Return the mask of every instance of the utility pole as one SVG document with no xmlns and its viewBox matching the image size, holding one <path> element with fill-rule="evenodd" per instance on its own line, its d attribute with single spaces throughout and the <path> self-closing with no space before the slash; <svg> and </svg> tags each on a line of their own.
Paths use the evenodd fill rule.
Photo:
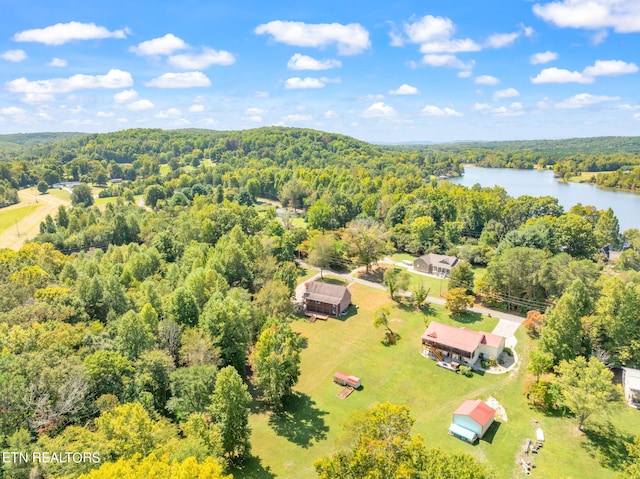
<svg viewBox="0 0 640 479">
<path fill-rule="evenodd" d="M 18 227 L 18 223 L 17 219 L 14 220 L 15 222 L 17 232 L 17 236 L 20 237 L 20 235 Z"/>
</svg>

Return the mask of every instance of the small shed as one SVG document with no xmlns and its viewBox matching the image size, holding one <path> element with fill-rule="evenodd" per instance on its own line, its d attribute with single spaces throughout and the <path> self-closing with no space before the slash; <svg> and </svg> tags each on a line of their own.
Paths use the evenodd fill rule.
<svg viewBox="0 0 640 479">
<path fill-rule="evenodd" d="M 361 387 L 361 379 L 357 377 L 340 372 L 336 372 L 333 377 L 333 381 L 338 384 L 344 386 L 350 387 L 354 389 L 357 389 Z"/>
<path fill-rule="evenodd" d="M 478 438 L 482 438 L 493 423 L 495 418 L 496 410 L 479 400 L 467 400 L 459 407 L 454 412 L 452 426 L 459 426 L 454 428 L 456 430 L 461 427 L 475 434 Z"/>
</svg>

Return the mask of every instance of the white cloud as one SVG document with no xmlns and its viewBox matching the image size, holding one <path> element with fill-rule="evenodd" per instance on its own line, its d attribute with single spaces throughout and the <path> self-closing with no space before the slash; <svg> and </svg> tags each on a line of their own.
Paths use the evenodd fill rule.
<svg viewBox="0 0 640 479">
<path fill-rule="evenodd" d="M 627 33 L 640 32 L 640 3 L 635 0 L 561 0 L 543 4 L 537 4 L 533 6 L 533 12 L 538 16 L 546 21 L 554 24 L 559 27 L 577 28 L 598 30 L 612 28 L 618 33 Z"/>
<path fill-rule="evenodd" d="M 396 47 L 400 47 L 404 46 L 404 38 L 400 34 L 395 31 L 390 31 L 389 35 L 391 39 L 390 45 Z"/>
<path fill-rule="evenodd" d="M 114 31 L 110 31 L 106 28 L 102 26 L 98 26 L 94 23 L 82 23 L 74 21 L 65 24 L 60 23 L 39 29 L 26 30 L 15 34 L 13 40 L 19 42 L 34 42 L 57 46 L 76 40 L 89 40 L 109 38 L 123 39 L 130 33 L 128 28 Z"/>
<path fill-rule="evenodd" d="M 250 107 L 252 108 L 247 108 L 245 111 L 246 114 L 251 115 L 260 115 L 264 114 L 268 112 L 267 110 L 255 107 Z"/>
<path fill-rule="evenodd" d="M 531 64 L 544 64 L 555 60 L 558 58 L 558 54 L 556 52 L 546 51 L 531 55 L 530 60 L 529 58 Z"/>
<path fill-rule="evenodd" d="M 54 57 L 50 62 L 46 63 L 46 66 L 53 67 L 64 67 L 68 66 L 68 64 L 67 60 L 56 57 Z"/>
<path fill-rule="evenodd" d="M 606 102 L 619 101 L 621 97 L 617 96 L 614 97 L 602 95 L 602 96 L 593 95 L 588 93 L 581 93 L 555 104 L 555 107 L 561 109 L 575 109 L 582 108 Z"/>
<path fill-rule="evenodd" d="M 487 75 L 483 75 L 476 77 L 474 82 L 475 84 L 492 85 L 497 85 L 500 81 L 499 79 L 493 76 Z"/>
<path fill-rule="evenodd" d="M 301 22 L 282 21 L 278 20 L 257 26 L 254 31 L 257 34 L 270 34 L 276 41 L 290 45 L 306 47 L 323 47 L 336 43 L 339 55 L 347 55 L 358 54 L 370 47 L 369 33 L 362 25 L 355 23 L 345 25 L 337 23 L 325 24 L 308 24 Z"/>
<path fill-rule="evenodd" d="M 177 68 L 188 70 L 199 70 L 206 69 L 213 65 L 220 65 L 227 66 L 235 63 L 235 56 L 229 52 L 220 49 L 220 51 L 204 47 L 201 54 L 194 54 L 188 53 L 170 56 L 168 59 L 169 64 Z"/>
<path fill-rule="evenodd" d="M 521 33 L 519 32 L 514 32 L 510 33 L 500 33 L 494 34 L 487 38 L 485 42 L 485 46 L 492 48 L 502 48 L 510 45 L 514 43 L 516 39 L 520 37 Z"/>
<path fill-rule="evenodd" d="M 323 88 L 326 84 L 328 79 L 324 78 L 315 78 L 309 77 L 303 78 L 297 77 L 293 77 L 286 80 L 284 85 L 285 89 L 316 89 Z"/>
<path fill-rule="evenodd" d="M 370 106 L 363 112 L 363 116 L 367 118 L 376 118 L 392 117 L 397 114 L 395 110 L 390 106 L 382 102 L 376 102 Z"/>
<path fill-rule="evenodd" d="M 404 23 L 404 30 L 410 42 L 420 44 L 420 51 L 423 53 L 453 53 L 478 51 L 482 48 L 471 39 L 453 39 L 452 37 L 455 31 L 455 25 L 449 18 L 426 15 L 417 21 L 412 23 Z"/>
<path fill-rule="evenodd" d="M 390 89 L 389 94 L 396 95 L 414 95 L 419 93 L 419 90 L 415 87 L 407 84 L 403 84 L 395 90 L 391 90 Z"/>
<path fill-rule="evenodd" d="M 25 51 L 20 49 L 15 50 L 10 50 L 3 52 L 5 53 L 0 54 L 0 58 L 12 62 L 20 62 L 26 59 L 27 55 Z"/>
<path fill-rule="evenodd" d="M 181 88 L 204 87 L 210 86 L 211 82 L 205 74 L 199 71 L 192 71 L 194 72 L 174 73 L 166 73 L 145 83 L 145 86 L 161 88 Z"/>
<path fill-rule="evenodd" d="M 420 46 L 420 53 L 450 53 L 471 52 L 480 51 L 481 47 L 471 39 L 455 40 L 445 40 L 425 43 Z"/>
<path fill-rule="evenodd" d="M 313 119 L 310 115 L 292 114 L 290 115 L 286 115 L 281 119 L 285 122 L 294 122 L 309 121 Z"/>
<path fill-rule="evenodd" d="M 595 80 L 591 77 L 586 77 L 580 72 L 552 67 L 544 69 L 535 77 L 531 78 L 531 82 L 535 84 L 550 83 L 569 83 L 573 82 L 578 83 L 591 83 Z"/>
<path fill-rule="evenodd" d="M 640 70 L 638 66 L 633 63 L 629 63 L 619 60 L 596 60 L 593 66 L 588 66 L 581 72 L 571 71 L 563 69 L 551 68 L 544 69 L 535 77 L 531 79 L 532 83 L 567 83 L 571 82 L 582 83 L 592 83 L 597 76 L 613 76 L 636 73 Z"/>
<path fill-rule="evenodd" d="M 114 112 L 110 112 L 98 111 L 96 115 L 97 117 L 104 118 L 114 117 Z"/>
<path fill-rule="evenodd" d="M 492 108 L 491 107 L 489 104 L 483 103 L 475 103 L 473 107 L 474 110 L 479 111 L 484 111 Z"/>
<path fill-rule="evenodd" d="M 170 33 L 164 36 L 150 40 L 144 41 L 135 46 L 131 46 L 128 50 L 140 56 L 163 55 L 170 55 L 176 51 L 188 48 L 188 45 L 182 39 Z"/>
<path fill-rule="evenodd" d="M 341 67 L 341 61 L 333 59 L 328 59 L 318 60 L 309 56 L 296 53 L 289 60 L 287 64 L 287 68 L 293 70 L 324 70 Z"/>
<path fill-rule="evenodd" d="M 521 94 L 514 88 L 506 88 L 508 89 L 499 90 L 494 93 L 493 98 L 494 101 L 502 99 L 518 97 Z"/>
<path fill-rule="evenodd" d="M 470 70 L 473 66 L 473 62 L 465 63 L 460 60 L 454 55 L 442 55 L 430 54 L 423 56 L 422 63 L 431 66 L 436 67 L 440 67 L 445 66 L 457 69 L 464 70 Z"/>
<path fill-rule="evenodd" d="M 602 30 L 595 33 L 591 36 L 591 44 L 594 45 L 598 45 L 604 42 L 608 36 L 608 31 L 606 30 Z"/>
<path fill-rule="evenodd" d="M 196 113 L 203 112 L 205 108 L 204 105 L 200 104 L 194 104 L 189 107 L 188 110 L 189 113 Z"/>
<path fill-rule="evenodd" d="M 382 94 L 369 94 L 358 97 L 358 100 L 365 101 L 370 101 L 381 100 L 385 98 L 386 97 Z"/>
<path fill-rule="evenodd" d="M 520 25 L 525 36 L 527 37 L 531 37 L 535 32 L 534 28 L 533 27 L 529 27 L 521 23 Z"/>
<path fill-rule="evenodd" d="M 133 85 L 133 80 L 131 74 L 122 70 L 112 69 L 105 75 L 91 75 L 77 74 L 67 78 L 57 78 L 45 80 L 30 81 L 23 77 L 6 82 L 5 86 L 10 92 L 19 93 L 45 95 L 50 95 L 56 93 L 65 93 L 81 89 L 114 88 L 123 88 Z"/>
<path fill-rule="evenodd" d="M 633 116 L 634 119 L 640 119 L 640 113 L 635 113 Z"/>
<path fill-rule="evenodd" d="M 10 116 L 16 116 L 24 114 L 25 112 L 26 111 L 21 108 L 12 106 L 10 107 L 0 108 L 0 114 Z"/>
<path fill-rule="evenodd" d="M 48 102 L 54 102 L 55 98 L 53 94 L 30 93 L 24 93 L 21 99 L 22 103 L 32 104 L 36 104 Z"/>
<path fill-rule="evenodd" d="M 331 110 L 329 110 L 325 112 L 323 116 L 327 119 L 333 119 L 338 117 L 339 116 L 336 111 Z"/>
<path fill-rule="evenodd" d="M 178 118 L 181 116 L 181 112 L 179 109 L 175 108 L 169 108 L 169 109 L 158 112 L 155 116 L 155 118 L 161 118 L 159 119 L 170 118 Z"/>
<path fill-rule="evenodd" d="M 452 108 L 447 107 L 443 108 L 438 107 L 434 105 L 427 104 L 421 111 L 424 115 L 430 116 L 451 117 L 461 117 L 464 115 Z"/>
<path fill-rule="evenodd" d="M 471 76 L 472 75 L 472 71 L 468 70 L 466 71 L 461 71 L 457 73 L 457 76 L 461 78 L 467 78 Z"/>
<path fill-rule="evenodd" d="M 524 114 L 523 107 L 522 103 L 518 102 L 514 102 L 507 106 L 502 106 L 498 108 L 491 110 L 491 114 L 492 113 L 498 116 L 520 116 Z"/>
<path fill-rule="evenodd" d="M 261 116 L 257 115 L 252 115 L 248 117 L 247 116 L 246 120 L 252 122 L 256 123 L 260 123 L 264 120 L 263 119 Z"/>
<path fill-rule="evenodd" d="M 126 109 L 130 111 L 139 111 L 148 110 L 154 108 L 154 104 L 150 101 L 146 99 L 142 99 L 133 102 L 127 105 L 126 104 Z"/>
<path fill-rule="evenodd" d="M 618 60 L 597 60 L 593 66 L 586 67 L 583 71 L 583 74 L 590 77 L 599 76 L 612 76 L 636 73 L 639 69 L 637 65 Z"/>
<path fill-rule="evenodd" d="M 134 90 L 132 89 L 128 89 L 130 90 L 124 90 L 118 93 L 114 94 L 113 98 L 114 102 L 119 103 L 125 103 L 133 100 L 137 98 L 138 97 L 138 93 Z"/>
</svg>

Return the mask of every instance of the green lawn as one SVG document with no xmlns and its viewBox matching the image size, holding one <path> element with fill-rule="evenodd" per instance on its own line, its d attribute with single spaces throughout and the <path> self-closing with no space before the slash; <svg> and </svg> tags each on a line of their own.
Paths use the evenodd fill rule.
<svg viewBox="0 0 640 479">
<path fill-rule="evenodd" d="M 307 228 L 307 224 L 306 220 L 302 217 L 295 217 L 291 218 L 291 225 L 295 228 Z"/>
<path fill-rule="evenodd" d="M 538 420 L 548 440 L 536 459 L 537 467 L 532 477 L 615 478 L 617 472 L 602 466 L 602 451 L 612 449 L 610 441 L 602 440 L 599 449 L 576 432 L 575 422 L 569 419 L 548 417 L 529 409 L 522 394 L 525 374 L 522 364 L 516 372 L 504 375 L 478 375 L 468 378 L 437 367 L 434 362 L 421 356 L 420 337 L 427 321 L 435 319 L 445 323 L 463 325 L 471 329 L 492 330 L 498 319 L 474 315 L 467 316 L 464 323 L 455 322 L 439 305 L 432 307 L 428 316 L 390 301 L 385 293 L 355 283 L 350 287 L 354 303 L 360 307 L 346 318 L 312 322 L 297 320 L 292 326 L 307 340 L 302 355 L 302 375 L 285 413 L 275 416 L 257 407 L 250 418 L 254 459 L 242 471 L 236 471 L 236 478 L 314 478 L 313 461 L 320 456 L 334 452 L 338 447 L 349 417 L 354 413 L 379 401 L 389 401 L 408 405 L 415 419 L 414 432 L 424 435 L 426 446 L 438 446 L 450 452 L 466 452 L 492 465 L 499 478 L 520 477 L 515 460 L 527 437 L 534 437 Z M 494 396 L 506 409 L 508 421 L 494 425 L 487 439 L 473 446 L 448 436 L 447 431 L 453 410 L 465 399 L 485 399 Z M 391 307 L 391 327 L 400 338 L 395 346 L 384 346 L 384 331 L 372 327 L 374 310 L 383 305 Z M 363 387 L 344 400 L 335 397 L 340 388 L 331 381 L 336 370 L 362 378 Z M 615 422 L 624 435 L 640 430 L 640 413 L 624 409 Z M 517 352 L 526 363 L 530 342 L 523 331 L 519 331 Z"/>
<path fill-rule="evenodd" d="M 71 202 L 71 195 L 69 191 L 61 189 L 49 189 L 47 194 L 51 194 L 51 195 L 63 200 Z"/>
<path fill-rule="evenodd" d="M 441 292 L 443 297 L 445 296 L 448 289 L 448 279 L 441 279 L 437 277 L 429 276 L 411 272 L 409 272 L 410 278 L 410 289 L 416 285 L 423 284 L 429 289 L 429 296 L 435 297 L 439 297 Z"/>
<path fill-rule="evenodd" d="M 20 221 L 27 216 L 34 212 L 34 210 L 40 206 L 40 204 L 31 204 L 33 205 L 28 205 L 18 208 L 7 210 L 0 209 L 0 233 L 7 229 L 16 227 L 16 221 Z"/>
<path fill-rule="evenodd" d="M 394 261 L 399 262 L 406 260 L 414 261 L 417 258 L 407 253 L 396 253 L 390 256 Z"/>
<path fill-rule="evenodd" d="M 319 269 L 317 269 L 313 267 L 302 267 L 298 268 L 298 284 L 302 283 L 310 279 L 314 276 L 319 273 Z"/>
</svg>

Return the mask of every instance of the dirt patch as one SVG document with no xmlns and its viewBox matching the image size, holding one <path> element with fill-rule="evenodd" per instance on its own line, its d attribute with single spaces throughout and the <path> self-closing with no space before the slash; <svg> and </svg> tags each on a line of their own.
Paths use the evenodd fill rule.
<svg viewBox="0 0 640 479">
<path fill-rule="evenodd" d="M 358 278 L 376 283 L 383 284 L 383 275 L 387 268 L 383 266 L 376 265 L 370 268 L 368 273 L 365 267 L 358 268 L 352 274 Z"/>
<path fill-rule="evenodd" d="M 493 408 L 496 412 L 496 418 L 504 422 L 508 421 L 508 417 L 504 408 L 495 398 L 489 397 L 486 402 L 486 404 Z"/>
</svg>

